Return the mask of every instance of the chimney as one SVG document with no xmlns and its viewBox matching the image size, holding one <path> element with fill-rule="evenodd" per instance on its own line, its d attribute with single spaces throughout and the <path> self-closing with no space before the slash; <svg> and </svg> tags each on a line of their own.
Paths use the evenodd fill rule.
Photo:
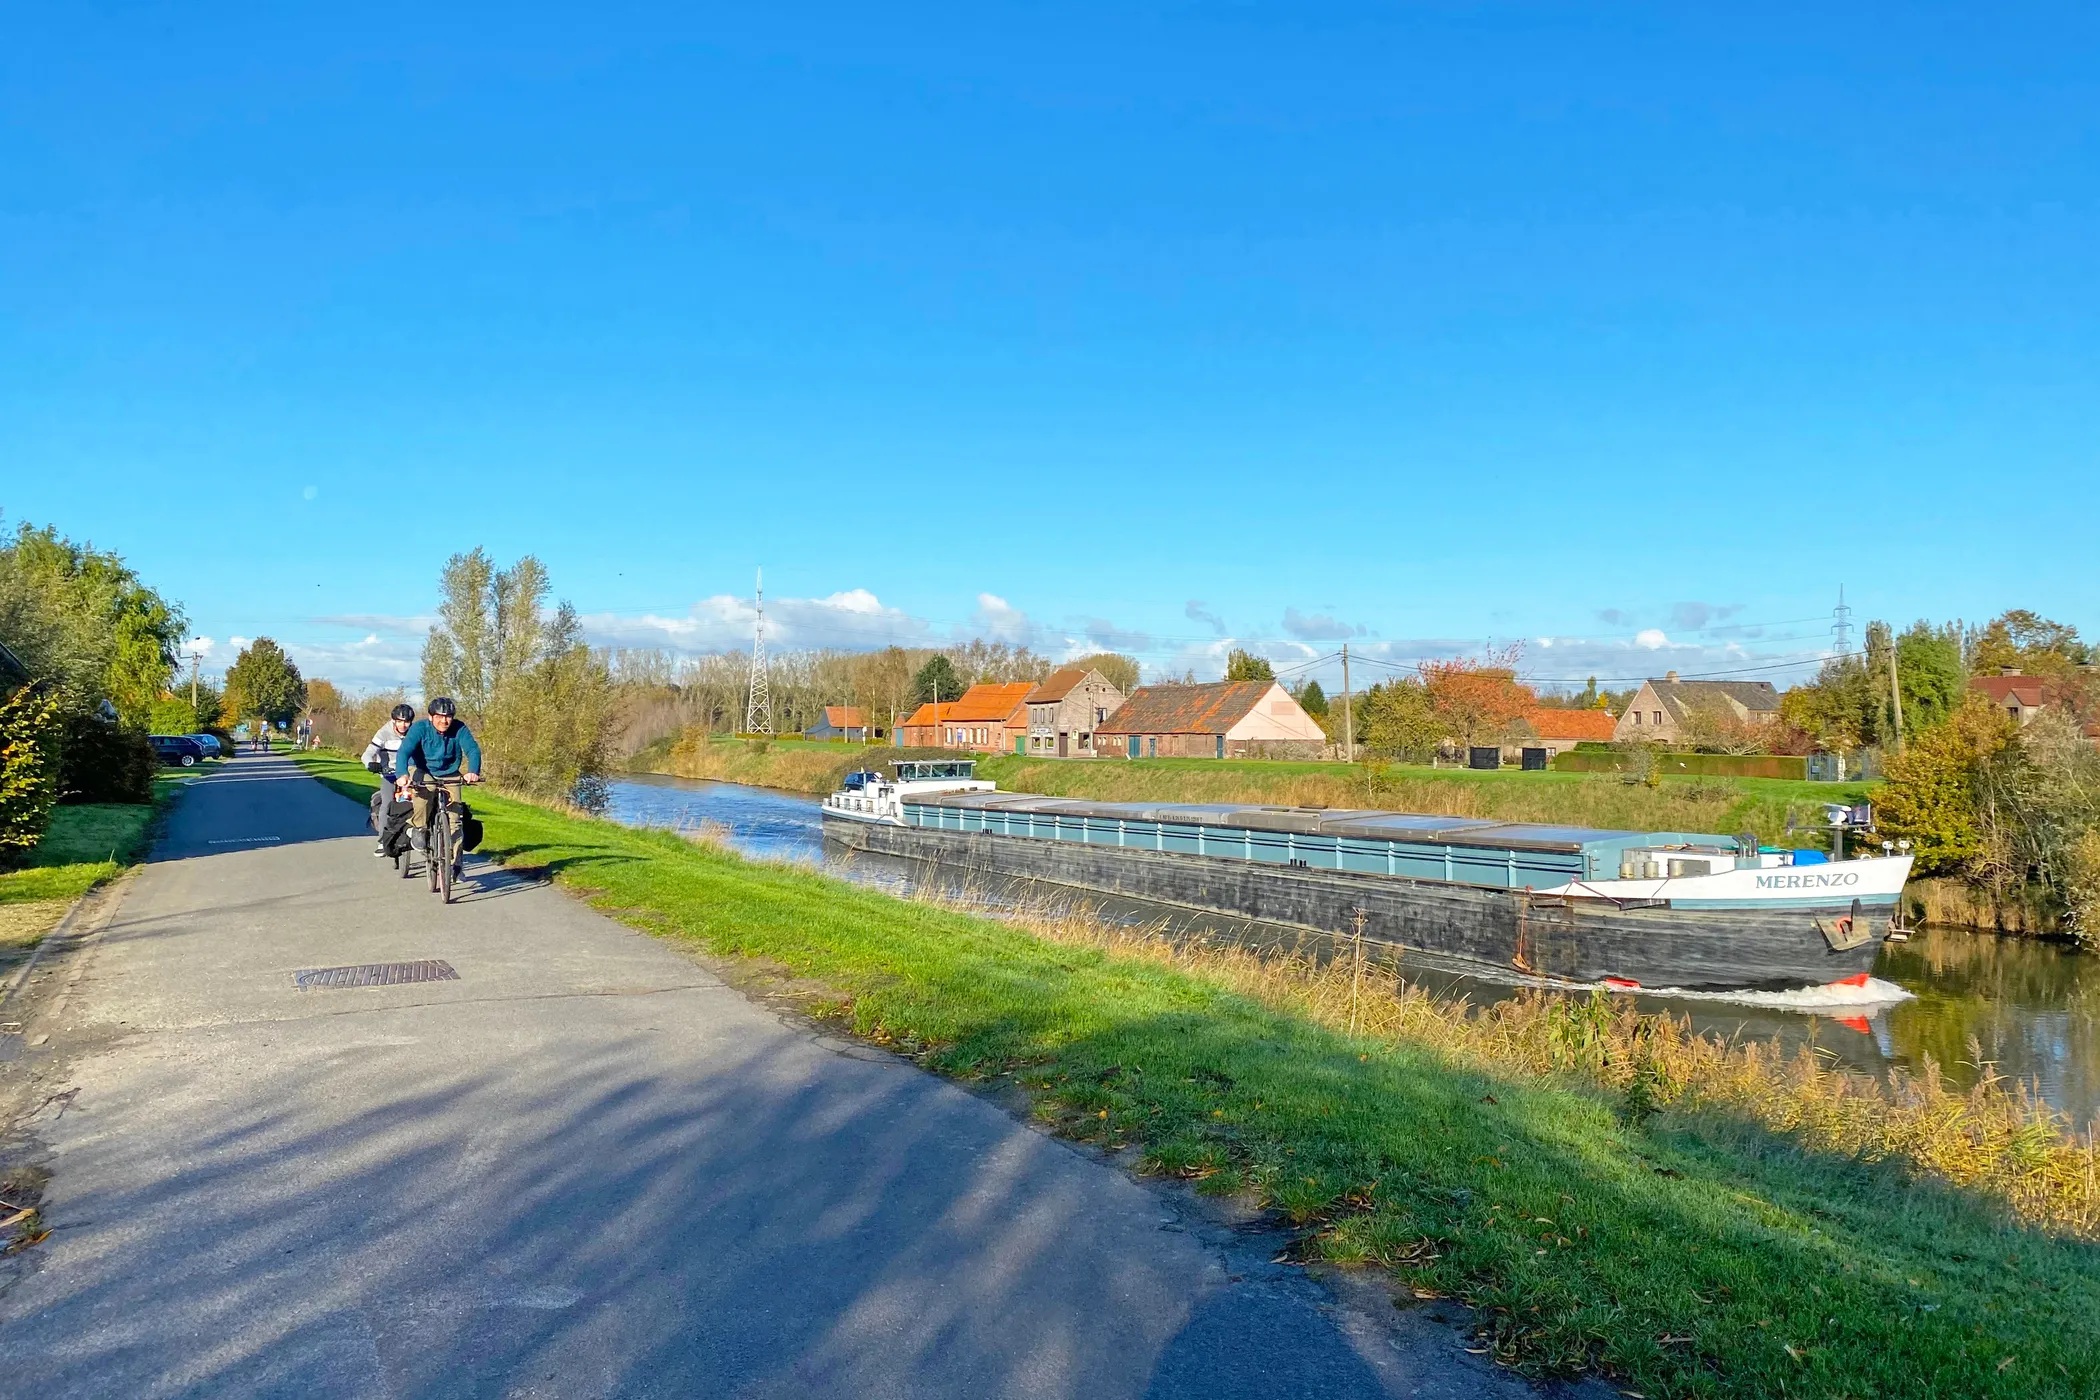
<svg viewBox="0 0 2100 1400">
<path fill-rule="evenodd" d="M 1999 669 L 1999 675 L 2009 677 L 2020 676 L 2022 673 L 2021 668 L 2009 666 L 2001 666 Z"/>
<path fill-rule="evenodd" d="M 1674 670 L 1666 671 L 1665 681 L 1669 683 L 1679 683 L 1679 673 Z"/>
</svg>

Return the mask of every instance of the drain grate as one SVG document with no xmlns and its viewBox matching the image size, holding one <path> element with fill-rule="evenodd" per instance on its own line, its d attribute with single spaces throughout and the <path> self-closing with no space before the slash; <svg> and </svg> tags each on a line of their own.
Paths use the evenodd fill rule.
<svg viewBox="0 0 2100 1400">
<path fill-rule="evenodd" d="M 458 980 L 458 974 L 450 964 L 441 960 L 410 961 L 300 970 L 293 975 L 299 990 L 319 990 L 385 986 L 451 980 Z"/>
</svg>

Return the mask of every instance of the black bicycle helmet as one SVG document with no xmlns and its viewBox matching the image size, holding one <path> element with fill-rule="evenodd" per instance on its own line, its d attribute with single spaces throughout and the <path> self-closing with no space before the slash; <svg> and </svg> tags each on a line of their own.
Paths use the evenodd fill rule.
<svg viewBox="0 0 2100 1400">
<path fill-rule="evenodd" d="M 434 699 L 429 703 L 428 712 L 431 716 L 439 716 L 452 717 L 456 716 L 456 704 L 451 698 L 441 696 Z"/>
<path fill-rule="evenodd" d="M 399 721 L 413 721 L 415 717 L 415 711 L 413 706 L 404 703 L 394 706 L 389 718 Z"/>
</svg>

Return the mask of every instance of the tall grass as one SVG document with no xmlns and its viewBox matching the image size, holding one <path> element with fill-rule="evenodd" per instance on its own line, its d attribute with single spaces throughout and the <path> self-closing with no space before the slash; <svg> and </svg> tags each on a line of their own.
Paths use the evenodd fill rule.
<svg viewBox="0 0 2100 1400">
<path fill-rule="evenodd" d="M 1693 1031 L 1689 1018 L 1639 1013 L 1632 999 L 1595 992 L 1585 998 L 1528 989 L 1489 1005 L 1433 994 L 1342 939 L 1340 956 L 1258 953 L 1214 936 L 1180 937 L 1161 925 L 1130 926 L 1096 919 L 1084 903 L 1052 900 L 1005 914 L 1041 938 L 1167 966 L 1347 1034 L 1429 1047 L 1482 1070 L 1567 1081 L 1611 1093 L 1629 1115 L 1729 1116 L 1789 1137 L 1803 1148 L 1867 1162 L 1895 1162 L 1912 1173 L 1993 1197 L 2021 1222 L 2100 1242 L 2100 1145 L 2018 1083 L 1989 1072 L 1967 1092 L 1951 1089 L 1929 1056 L 1915 1075 L 1894 1069 L 1886 1080 L 1837 1068 L 1808 1045 L 1789 1055 L 1773 1043 L 1737 1043 Z M 926 900 L 981 912 L 972 902 L 928 893 Z"/>
</svg>

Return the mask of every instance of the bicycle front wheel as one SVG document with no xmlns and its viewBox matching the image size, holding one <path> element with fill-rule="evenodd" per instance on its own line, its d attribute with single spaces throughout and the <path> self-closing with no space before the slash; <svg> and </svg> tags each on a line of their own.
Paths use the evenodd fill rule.
<svg viewBox="0 0 2100 1400">
<path fill-rule="evenodd" d="M 433 824 L 431 859 L 436 862 L 436 881 L 442 902 L 449 904 L 452 900 L 453 866 L 451 823 L 450 813 L 441 814 L 439 821 Z"/>
</svg>

